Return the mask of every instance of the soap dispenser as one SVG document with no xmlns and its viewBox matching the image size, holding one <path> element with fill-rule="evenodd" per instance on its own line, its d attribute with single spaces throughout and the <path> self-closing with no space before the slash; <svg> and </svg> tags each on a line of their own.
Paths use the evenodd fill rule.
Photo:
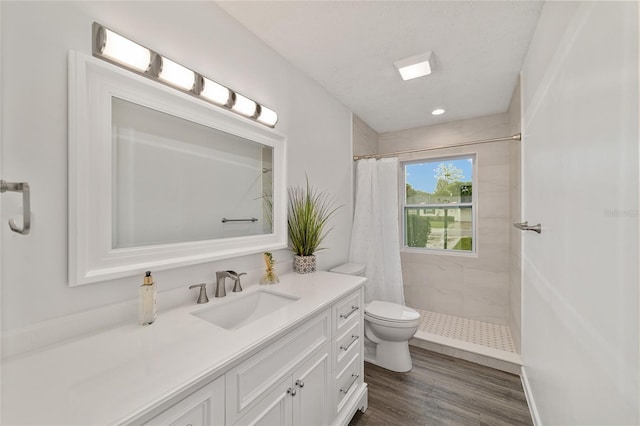
<svg viewBox="0 0 640 426">
<path fill-rule="evenodd" d="M 140 296 L 139 321 L 140 325 L 148 325 L 154 322 L 157 316 L 157 296 L 156 285 L 154 282 L 150 271 L 147 271 L 143 280 L 143 284 L 141 285 L 139 290 Z"/>
</svg>

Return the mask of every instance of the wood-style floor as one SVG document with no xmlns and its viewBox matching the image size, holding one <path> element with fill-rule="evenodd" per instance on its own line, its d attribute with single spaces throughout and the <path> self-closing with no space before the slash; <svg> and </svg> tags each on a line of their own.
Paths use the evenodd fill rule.
<svg viewBox="0 0 640 426">
<path fill-rule="evenodd" d="M 465 361 L 411 346 L 413 369 L 407 373 L 394 373 L 365 362 L 365 381 L 369 387 L 369 407 L 365 413 L 357 412 L 348 426 L 433 425 L 452 425 L 501 426 L 532 425 L 531 419 L 520 378 L 514 375 Z"/>
</svg>

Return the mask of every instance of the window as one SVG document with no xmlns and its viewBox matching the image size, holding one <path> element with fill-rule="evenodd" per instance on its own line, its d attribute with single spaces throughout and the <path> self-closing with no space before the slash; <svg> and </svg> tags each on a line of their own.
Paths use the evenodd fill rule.
<svg viewBox="0 0 640 426">
<path fill-rule="evenodd" d="M 475 184 L 474 179 L 475 155 L 422 160 L 403 163 L 404 176 L 403 219 L 404 247 L 419 250 L 434 250 L 475 253 L 475 220 L 473 188 Z"/>
</svg>

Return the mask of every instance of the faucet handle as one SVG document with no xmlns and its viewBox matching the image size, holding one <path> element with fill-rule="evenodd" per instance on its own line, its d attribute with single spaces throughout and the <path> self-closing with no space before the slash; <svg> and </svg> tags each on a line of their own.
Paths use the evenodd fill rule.
<svg viewBox="0 0 640 426">
<path fill-rule="evenodd" d="M 200 287 L 200 289 L 199 296 L 197 300 L 197 304 L 202 304 L 210 302 L 206 293 L 206 283 L 200 283 L 202 284 L 198 284 L 192 285 L 188 288 L 191 289 L 199 287 Z"/>
<path fill-rule="evenodd" d="M 235 275 L 235 283 L 232 291 L 235 292 L 239 292 L 243 291 L 242 287 L 241 286 L 240 277 L 244 275 L 247 275 L 247 273 L 240 273 Z"/>
</svg>

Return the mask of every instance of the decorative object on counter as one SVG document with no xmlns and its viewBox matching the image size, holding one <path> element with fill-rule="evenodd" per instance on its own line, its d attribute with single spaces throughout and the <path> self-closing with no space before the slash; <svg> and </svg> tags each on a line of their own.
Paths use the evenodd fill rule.
<svg viewBox="0 0 640 426">
<path fill-rule="evenodd" d="M 154 322 L 157 316 L 157 294 L 156 285 L 150 271 L 146 271 L 143 283 L 140 287 L 139 294 L 140 294 L 139 321 L 139 325 L 148 325 Z"/>
<path fill-rule="evenodd" d="M 266 267 L 265 273 L 260 281 L 260 284 L 265 285 L 275 284 L 281 282 L 275 272 L 274 267 L 275 262 L 273 256 L 271 252 L 265 252 L 263 255 Z"/>
<path fill-rule="evenodd" d="M 316 272 L 316 261 L 315 252 L 323 249 L 320 245 L 330 230 L 325 228 L 327 222 L 339 207 L 334 207 L 335 200 L 326 193 L 311 187 L 307 178 L 305 187 L 289 187 L 288 221 L 288 233 L 291 250 L 295 253 L 293 267 L 295 272 L 303 274 Z"/>
</svg>

